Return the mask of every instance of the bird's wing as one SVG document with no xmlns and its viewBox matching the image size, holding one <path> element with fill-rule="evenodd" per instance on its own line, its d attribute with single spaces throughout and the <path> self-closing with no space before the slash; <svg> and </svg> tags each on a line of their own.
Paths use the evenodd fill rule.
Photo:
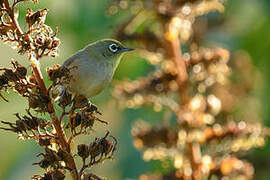
<svg viewBox="0 0 270 180">
<path fill-rule="evenodd" d="M 69 69 L 76 65 L 77 62 L 79 57 L 77 54 L 75 54 L 73 55 L 64 62 L 62 66 Z"/>
<path fill-rule="evenodd" d="M 73 82 L 75 82 L 78 77 L 78 68 L 79 60 L 79 56 L 78 54 L 74 54 L 74 55 L 70 57 L 70 58 L 65 61 L 61 68 L 65 69 L 63 71 L 63 72 L 67 72 L 68 74 L 69 75 L 65 76 L 60 80 L 62 84 L 63 84 L 67 87 L 73 84 Z"/>
<path fill-rule="evenodd" d="M 66 68 L 72 72 L 74 73 L 74 71 L 77 71 L 76 68 L 78 66 L 80 58 L 81 60 L 84 54 L 83 51 L 84 53 L 85 49 L 82 49 L 78 51 L 78 52 L 74 54 L 64 62 L 62 66 Z"/>
</svg>

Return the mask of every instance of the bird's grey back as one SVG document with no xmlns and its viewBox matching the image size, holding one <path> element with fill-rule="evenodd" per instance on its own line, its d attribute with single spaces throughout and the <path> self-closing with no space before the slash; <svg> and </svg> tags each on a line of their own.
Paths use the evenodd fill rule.
<svg viewBox="0 0 270 180">
<path fill-rule="evenodd" d="M 76 59 L 77 59 L 81 56 L 83 56 L 83 51 L 86 49 L 84 48 L 80 50 L 67 59 L 63 64 L 63 66 L 67 68 L 71 66 L 72 66 L 72 65 Z"/>
</svg>

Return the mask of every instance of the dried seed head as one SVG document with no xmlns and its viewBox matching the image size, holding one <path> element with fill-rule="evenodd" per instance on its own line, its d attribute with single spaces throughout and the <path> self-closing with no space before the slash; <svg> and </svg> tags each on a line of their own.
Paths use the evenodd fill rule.
<svg viewBox="0 0 270 180">
<path fill-rule="evenodd" d="M 50 146 L 51 144 L 51 138 L 45 138 L 39 137 L 38 142 L 38 144 L 42 147 L 46 146 Z"/>
<path fill-rule="evenodd" d="M 85 159 L 89 157 L 89 153 L 88 146 L 84 144 L 81 144 L 77 146 L 77 154 L 83 159 Z"/>
<path fill-rule="evenodd" d="M 58 64 L 57 64 L 52 67 L 47 67 L 47 69 L 46 70 L 49 76 L 50 80 L 54 82 L 59 78 L 64 77 L 69 78 L 70 74 L 69 76 L 70 72 L 69 69 L 65 68 L 66 67 L 61 66 Z"/>
<path fill-rule="evenodd" d="M 64 180 L 65 178 L 65 174 L 62 172 L 58 170 L 54 170 L 56 171 L 53 171 L 52 176 L 53 178 L 51 179 L 56 180 Z"/>
<path fill-rule="evenodd" d="M 31 115 L 29 111 L 28 114 L 30 116 L 24 115 L 22 118 L 17 112 L 15 115 L 18 119 L 15 123 L 5 122 L 6 121 L 1 121 L 2 123 L 7 125 L 10 127 L 8 128 L 0 128 L 2 129 L 10 131 L 17 133 L 21 133 L 19 134 L 25 133 L 25 136 L 28 137 L 29 137 L 29 135 L 27 131 L 31 131 L 38 130 L 38 128 L 45 129 L 45 128 L 47 124 L 44 119 L 38 118 Z"/>
<path fill-rule="evenodd" d="M 36 89 L 32 89 L 32 90 L 29 94 L 28 98 L 29 108 L 36 109 L 37 109 L 38 112 L 48 112 L 48 104 L 50 101 L 50 97 L 48 95 L 44 94 L 40 91 L 40 88 L 34 88 Z"/>
<path fill-rule="evenodd" d="M 39 175 L 36 175 L 31 178 L 31 180 L 64 180 L 65 176 L 65 175 L 62 171 L 58 170 L 49 170 L 51 171 L 47 171 L 43 176 Z"/>
<path fill-rule="evenodd" d="M 66 151 L 60 149 L 59 151 L 55 151 L 46 147 L 45 149 L 45 153 L 41 153 L 37 156 L 43 156 L 43 158 L 40 162 L 36 163 L 33 163 L 33 165 L 38 165 L 42 168 L 46 168 L 51 167 L 55 169 L 63 169 L 64 167 L 62 163 L 60 162 L 65 161 L 66 161 Z"/>
<path fill-rule="evenodd" d="M 2 75 L 0 75 L 0 88 L 1 90 L 3 86 L 8 84 L 8 81 L 6 77 Z"/>
<path fill-rule="evenodd" d="M 40 25 L 44 24 L 46 18 L 47 12 L 48 10 L 46 8 L 42 10 L 37 11 L 35 12 L 31 10 L 33 9 L 28 8 L 26 16 L 26 21 L 28 24 L 30 28 L 35 24 L 38 23 Z"/>
<path fill-rule="evenodd" d="M 117 141 L 115 137 L 111 136 L 110 137 L 114 140 L 112 141 L 111 141 L 108 139 L 107 138 L 109 134 L 109 132 L 107 132 L 105 136 L 102 138 L 96 138 L 95 141 L 91 142 L 89 145 L 89 151 L 91 158 L 91 162 L 95 162 L 95 158 L 99 156 L 100 154 L 100 159 L 111 159 L 115 150 L 116 150 Z"/>
</svg>

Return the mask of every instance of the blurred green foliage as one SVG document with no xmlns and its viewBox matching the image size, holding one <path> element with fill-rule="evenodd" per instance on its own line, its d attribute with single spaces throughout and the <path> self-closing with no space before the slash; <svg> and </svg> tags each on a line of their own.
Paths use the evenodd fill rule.
<svg viewBox="0 0 270 180">
<path fill-rule="evenodd" d="M 270 97 L 268 92 L 270 92 L 270 63 L 269 59 L 270 55 L 270 0 L 264 0 L 256 1 L 250 0 L 229 0 L 226 4 L 226 10 L 224 14 L 218 15 L 222 18 L 228 18 L 228 24 L 217 27 L 207 34 L 209 42 L 221 44 L 231 50 L 240 49 L 246 50 L 251 56 L 254 63 L 262 73 L 265 83 L 263 90 L 256 93 L 263 103 L 262 115 L 266 125 L 270 125 Z M 121 13 L 111 16 L 106 15 L 109 0 L 105 1 L 65 0 L 66 1 L 40 0 L 40 4 L 37 6 L 26 2 L 26 6 L 30 5 L 34 9 L 48 8 L 49 12 L 47 20 L 47 23 L 53 27 L 59 26 L 59 36 L 62 42 L 60 49 L 60 56 L 55 59 L 42 59 L 43 72 L 48 65 L 62 62 L 73 53 L 86 45 L 90 42 L 103 38 L 112 37 L 116 27 L 127 14 Z M 159 120 L 159 114 L 153 113 L 148 109 L 126 110 L 122 113 L 111 99 L 110 91 L 108 87 L 107 90 L 93 100 L 96 104 L 101 105 L 101 109 L 104 114 L 103 118 L 109 122 L 109 126 L 105 129 L 110 129 L 120 142 L 119 150 L 116 154 L 116 160 L 112 162 L 107 162 L 96 169 L 97 172 L 113 180 L 120 179 L 135 178 L 147 171 L 157 171 L 160 165 L 156 162 L 146 163 L 141 159 L 141 155 L 133 146 L 130 131 L 132 123 L 139 118 L 147 119 L 154 122 Z M 32 141 L 16 141 L 16 135 L 11 133 L 0 131 L 0 140 L 1 144 L 0 159 L 0 179 L 6 180 L 29 179 L 31 175 L 40 171 L 38 167 L 30 165 L 39 160 L 34 156 L 40 152 L 40 148 Z M 136 58 L 136 53 L 125 57 L 117 71 L 114 79 L 133 78 L 147 74 L 150 66 L 146 62 L 141 59 Z M 270 161 L 267 157 L 270 152 L 270 146 L 268 145 L 263 149 L 258 149 L 252 152 L 248 155 L 248 159 L 255 165 L 256 173 L 255 179 L 265 180 L 270 178 L 270 174 L 268 170 L 270 166 Z M 1 120 L 5 120 L 14 121 L 13 112 L 23 112 L 26 106 L 26 102 L 22 98 L 10 93 L 7 97 L 11 103 L 0 102 L 0 108 Z M 14 58 L 25 64 L 26 57 L 18 56 L 16 52 L 0 42 L 1 65 L 5 65 L 9 63 L 9 58 Z M 94 130 L 100 134 L 105 131 L 104 127 L 99 127 Z M 26 8 L 21 5 L 22 12 L 21 18 L 26 11 Z M 89 142 L 89 139 L 81 138 L 79 142 Z"/>
</svg>

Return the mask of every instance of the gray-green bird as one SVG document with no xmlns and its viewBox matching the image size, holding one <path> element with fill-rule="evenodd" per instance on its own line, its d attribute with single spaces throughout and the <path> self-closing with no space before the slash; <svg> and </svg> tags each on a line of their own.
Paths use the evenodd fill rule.
<svg viewBox="0 0 270 180">
<path fill-rule="evenodd" d="M 95 96 L 104 90 L 106 86 L 110 83 L 122 57 L 125 52 L 133 50 L 133 48 L 126 47 L 117 40 L 109 39 L 104 39 L 95 42 L 78 51 L 65 61 L 62 67 L 69 69 L 71 77 L 68 82 L 63 84 L 73 95 L 82 95 L 88 98 Z"/>
</svg>

